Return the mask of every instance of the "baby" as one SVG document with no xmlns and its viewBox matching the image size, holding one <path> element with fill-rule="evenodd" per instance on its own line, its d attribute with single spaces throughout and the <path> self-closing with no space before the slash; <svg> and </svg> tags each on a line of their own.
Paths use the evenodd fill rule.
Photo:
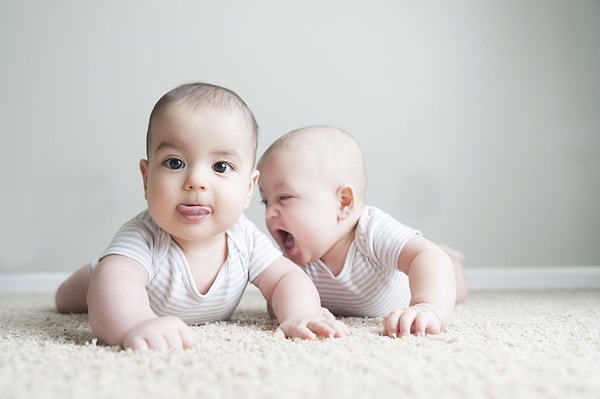
<svg viewBox="0 0 600 399">
<path fill-rule="evenodd" d="M 262 156 L 257 167 L 261 174 L 258 184 L 261 197 L 266 207 L 265 213 L 266 225 L 270 233 L 287 256 L 302 268 L 317 286 L 323 306 L 334 314 L 352 316 L 384 316 L 384 327 L 389 336 L 436 334 L 444 330 L 450 319 L 456 302 L 465 300 L 466 292 L 462 254 L 449 248 L 445 250 L 426 239 L 419 232 L 400 223 L 384 212 L 365 203 L 366 174 L 362 153 L 357 143 L 349 134 L 338 128 L 325 126 L 313 126 L 292 131 L 275 141 Z"/>
<path fill-rule="evenodd" d="M 275 248 L 267 236 L 243 215 L 252 195 L 260 173 L 254 169 L 258 128 L 252 112 L 237 94 L 225 88 L 205 83 L 194 83 L 175 88 L 158 100 L 150 116 L 146 142 L 147 158 L 139 163 L 148 208 L 123 225 L 99 259 L 77 271 L 60 286 L 56 294 L 56 305 L 59 312 L 88 312 L 91 330 L 103 342 L 137 350 L 168 350 L 194 346 L 194 335 L 188 325 L 228 319 L 236 308 L 249 281 L 256 285 L 271 307 L 279 323 L 276 333 L 281 336 L 307 338 L 345 336 L 348 332 L 345 324 L 322 316 L 318 293 L 309 278 Z"/>
</svg>

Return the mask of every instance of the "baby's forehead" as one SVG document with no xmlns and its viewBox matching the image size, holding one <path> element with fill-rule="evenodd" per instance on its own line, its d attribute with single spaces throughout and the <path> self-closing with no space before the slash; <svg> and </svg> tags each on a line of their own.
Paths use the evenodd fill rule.
<svg viewBox="0 0 600 399">
<path fill-rule="evenodd" d="M 265 164 L 274 162 L 278 164 L 282 164 L 282 167 L 287 167 L 292 165 L 296 166 L 308 163 L 312 163 L 315 158 L 319 155 L 305 143 L 296 142 L 296 143 L 288 141 L 289 142 L 281 142 L 267 150 L 261 157 L 258 163 L 258 168 L 262 169 Z"/>
<path fill-rule="evenodd" d="M 147 137 L 148 150 L 154 141 L 155 136 L 160 135 L 162 139 L 176 133 L 175 131 L 168 128 L 169 121 L 181 122 L 187 118 L 193 119 L 199 116 L 206 115 L 210 113 L 222 114 L 224 124 L 232 122 L 231 116 L 235 115 L 242 118 L 234 118 L 243 121 L 239 128 L 234 126 L 232 127 L 236 132 L 243 133 L 239 136 L 242 140 L 236 140 L 235 145 L 239 147 L 248 145 L 248 154 L 254 162 L 256 156 L 257 138 L 257 133 L 253 127 L 252 123 L 243 111 L 234 109 L 210 106 L 206 105 L 201 107 L 196 106 L 183 102 L 166 105 L 159 113 L 155 114 L 149 126 Z M 165 124 L 167 124 L 167 128 L 165 130 Z"/>
<path fill-rule="evenodd" d="M 293 136 L 282 142 L 275 152 L 279 152 L 280 155 L 302 154 L 304 156 L 310 155 L 311 159 L 334 159 L 347 158 L 352 156 L 352 151 L 349 151 L 351 143 L 346 140 L 331 135 L 325 134 L 312 133 Z"/>
</svg>

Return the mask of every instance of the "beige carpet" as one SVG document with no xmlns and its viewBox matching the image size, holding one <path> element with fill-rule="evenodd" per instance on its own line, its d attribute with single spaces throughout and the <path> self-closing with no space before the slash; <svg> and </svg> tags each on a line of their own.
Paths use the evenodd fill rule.
<svg viewBox="0 0 600 399">
<path fill-rule="evenodd" d="M 379 319 L 345 318 L 352 331 L 352 337 L 314 341 L 284 340 L 271 337 L 273 329 L 265 312 L 263 299 L 255 293 L 247 294 L 232 321 L 194 327 L 200 344 L 192 349 L 167 353 L 135 353 L 98 345 L 91 334 L 85 315 L 60 315 L 54 312 L 52 296 L 0 296 L 0 397 L 5 398 L 398 398 L 600 398 L 600 290 L 473 292 L 465 304 L 458 307 L 449 330 L 441 335 L 417 338 L 392 339 L 382 336 Z"/>
</svg>

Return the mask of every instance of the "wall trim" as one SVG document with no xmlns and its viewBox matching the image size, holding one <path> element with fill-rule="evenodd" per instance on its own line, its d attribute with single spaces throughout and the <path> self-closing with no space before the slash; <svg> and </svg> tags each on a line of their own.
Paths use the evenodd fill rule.
<svg viewBox="0 0 600 399">
<path fill-rule="evenodd" d="M 0 294 L 47 294 L 54 293 L 60 284 L 68 278 L 71 273 L 51 272 L 25 272 L 23 273 L 0 273 Z"/>
<path fill-rule="evenodd" d="M 531 289 L 559 289 L 582 288 L 600 288 L 600 266 L 550 266 L 546 267 L 536 266 L 534 267 L 501 267 L 490 268 L 484 267 L 467 269 L 467 282 L 469 289 L 474 290 Z"/>
<path fill-rule="evenodd" d="M 600 266 L 563 266 L 537 267 L 472 267 L 466 269 L 468 286 L 471 291 L 486 290 L 529 289 L 558 289 L 581 288 L 600 288 Z M 0 273 L 0 294 L 53 294 L 58 287 L 70 274 L 61 272 L 49 273 Z"/>
</svg>

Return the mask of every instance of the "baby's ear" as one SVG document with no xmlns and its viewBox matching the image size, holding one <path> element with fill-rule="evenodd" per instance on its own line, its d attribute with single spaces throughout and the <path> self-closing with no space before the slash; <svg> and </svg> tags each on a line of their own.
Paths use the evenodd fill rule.
<svg viewBox="0 0 600 399">
<path fill-rule="evenodd" d="M 146 196 L 147 186 L 148 165 L 148 161 L 144 159 L 141 159 L 139 163 L 140 172 L 141 172 L 143 180 L 144 193 Z"/>
<path fill-rule="evenodd" d="M 249 206 L 253 195 L 254 189 L 259 179 L 260 173 L 258 170 L 254 170 L 251 174 L 250 179 L 248 193 L 246 199 L 245 205 L 245 209 Z"/>
<path fill-rule="evenodd" d="M 336 192 L 338 200 L 339 205 L 338 212 L 338 219 L 345 219 L 349 217 L 353 213 L 355 202 L 355 197 L 354 188 L 349 185 L 343 185 L 339 186 Z"/>
</svg>

